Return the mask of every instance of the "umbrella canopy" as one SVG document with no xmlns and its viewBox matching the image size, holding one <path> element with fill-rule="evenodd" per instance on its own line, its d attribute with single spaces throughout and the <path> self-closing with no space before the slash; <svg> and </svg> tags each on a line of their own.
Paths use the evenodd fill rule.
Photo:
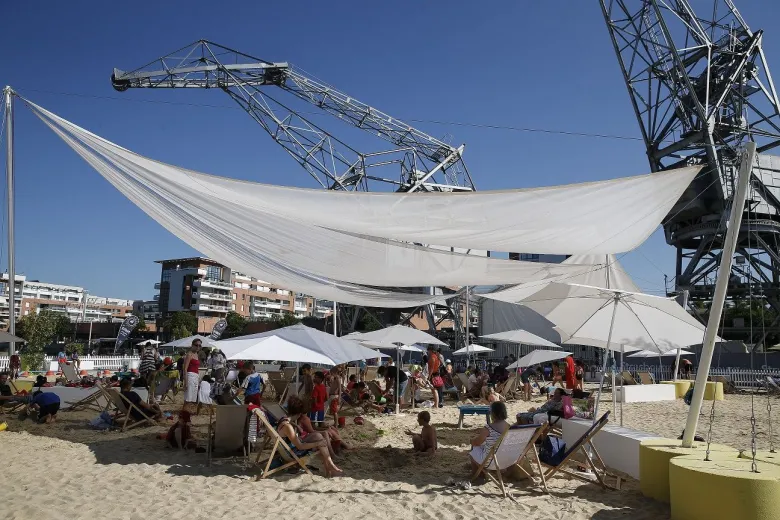
<svg viewBox="0 0 780 520">
<path fill-rule="evenodd" d="M 162 341 L 157 340 L 153 340 L 149 339 L 151 340 L 143 340 L 136 343 L 138 345 L 158 345 L 162 343 Z"/>
<path fill-rule="evenodd" d="M 26 341 L 26 340 L 11 334 L 4 331 L 0 331 L 0 343 L 22 343 Z"/>
<path fill-rule="evenodd" d="M 413 345 L 398 344 L 379 341 L 364 340 L 354 337 L 349 338 L 349 334 L 348 336 L 344 336 L 344 338 L 348 338 L 353 341 L 355 341 L 365 347 L 372 349 L 376 349 L 395 350 L 407 352 L 419 352 L 423 353 L 427 351 L 420 347 Z"/>
<path fill-rule="evenodd" d="M 667 352 L 660 354 L 656 352 L 645 350 L 640 350 L 628 356 L 628 357 L 645 358 L 652 358 L 660 356 L 677 356 L 677 350 Z M 694 355 L 694 353 L 686 350 L 680 349 L 679 354 L 683 356 L 686 355 Z"/>
<path fill-rule="evenodd" d="M 169 342 L 161 345 L 165 347 L 170 347 L 183 348 L 190 347 L 192 343 L 195 339 L 200 339 L 203 347 L 217 348 L 216 342 L 208 337 L 199 335 L 194 335 Z"/>
<path fill-rule="evenodd" d="M 519 302 L 536 311 L 555 324 L 565 344 L 587 344 L 604 348 L 614 345 L 630 345 L 636 349 L 649 350 L 658 353 L 701 343 L 704 333 L 704 326 L 687 313 L 674 299 L 618 290 L 574 284 L 565 284 L 552 282 L 539 291 Z"/>
<path fill-rule="evenodd" d="M 534 350 L 506 368 L 513 369 L 525 367 L 556 360 L 562 359 L 572 354 L 571 353 L 559 351 L 541 350 Z"/>
<path fill-rule="evenodd" d="M 330 365 L 339 364 L 328 356 L 277 336 L 271 336 L 255 340 L 245 341 L 236 341 L 228 347 L 223 347 L 227 352 L 225 357 L 229 360 L 274 360 L 290 362 Z"/>
<path fill-rule="evenodd" d="M 380 354 L 353 341 L 341 338 L 300 324 L 295 325 L 257 334 L 237 337 L 216 342 L 218 346 L 228 358 L 251 347 L 256 347 L 252 352 L 255 359 L 287 360 L 277 347 L 278 342 L 264 343 L 267 338 L 275 337 L 321 355 L 330 360 L 327 364 L 338 364 L 365 359 L 380 357 Z"/>
<path fill-rule="evenodd" d="M 544 346 L 550 348 L 555 348 L 560 349 L 561 347 L 541 337 L 531 333 L 523 329 L 514 330 L 481 336 L 484 339 L 529 345 Z"/>
<path fill-rule="evenodd" d="M 492 352 L 495 351 L 490 348 L 475 344 L 471 344 L 467 346 L 453 352 L 452 355 L 468 355 L 477 353 Z"/>
<path fill-rule="evenodd" d="M 397 343 L 409 345 L 417 343 L 441 345 L 446 346 L 448 345 L 428 333 L 417 329 L 400 325 L 395 325 L 387 328 L 360 334 L 361 340 L 378 341 L 386 343 Z"/>
</svg>

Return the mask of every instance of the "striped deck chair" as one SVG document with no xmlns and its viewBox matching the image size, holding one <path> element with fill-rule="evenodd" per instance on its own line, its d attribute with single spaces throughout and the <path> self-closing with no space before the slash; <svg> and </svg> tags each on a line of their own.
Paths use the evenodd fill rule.
<svg viewBox="0 0 780 520">
<path fill-rule="evenodd" d="M 610 474 L 592 441 L 593 437 L 607 424 L 610 413 L 609 410 L 589 428 L 572 446 L 568 447 L 561 461 L 554 465 L 540 461 L 545 470 L 541 475 L 545 490 L 547 481 L 558 473 L 562 473 L 570 477 L 589 483 L 596 483 L 607 489 L 620 489 L 620 478 Z M 579 472 L 569 470 L 567 466 L 575 454 L 579 454 L 593 473 L 595 480 Z M 608 477 L 616 478 L 616 485 L 612 486 L 606 483 Z"/>
<path fill-rule="evenodd" d="M 545 425 L 525 425 L 513 427 L 504 432 L 492 447 L 480 466 L 475 472 L 471 479 L 472 482 L 482 474 L 498 485 L 505 499 L 509 494 L 504 483 L 501 472 L 515 466 L 529 478 L 533 480 L 533 476 L 521 465 L 522 460 L 529 456 L 529 463 L 535 464 L 540 474 L 544 473 L 535 446 L 536 441 L 542 436 L 546 429 Z M 542 478 L 542 487 L 547 491 L 546 483 Z M 532 453 L 533 461 L 530 457 Z"/>
<path fill-rule="evenodd" d="M 312 452 L 302 453 L 298 452 L 295 448 L 290 446 L 279 434 L 269 421 L 265 412 L 258 407 L 252 412 L 264 427 L 268 438 L 266 445 L 271 446 L 270 452 L 261 475 L 257 476 L 256 480 L 263 479 L 297 465 L 308 474 L 313 477 L 313 475 L 307 466 L 314 454 Z M 261 464 L 261 458 L 265 450 L 263 448 L 257 455 L 255 462 L 257 464 Z M 281 461 L 276 458 L 278 456 Z"/>
</svg>

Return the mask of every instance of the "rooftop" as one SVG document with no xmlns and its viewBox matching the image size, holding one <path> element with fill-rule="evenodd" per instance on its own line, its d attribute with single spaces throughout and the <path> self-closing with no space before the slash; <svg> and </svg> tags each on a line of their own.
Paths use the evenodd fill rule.
<svg viewBox="0 0 780 520">
<path fill-rule="evenodd" d="M 202 257 L 191 257 L 187 258 L 181 258 L 161 260 L 156 260 L 155 263 L 163 264 L 172 263 L 199 262 L 201 263 L 224 267 L 224 265 L 214 260 L 208 258 Z"/>
</svg>

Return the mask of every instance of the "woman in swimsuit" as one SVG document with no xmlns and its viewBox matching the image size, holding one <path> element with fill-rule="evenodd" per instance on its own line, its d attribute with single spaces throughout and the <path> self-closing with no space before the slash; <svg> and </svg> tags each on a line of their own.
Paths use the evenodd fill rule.
<svg viewBox="0 0 780 520">
<path fill-rule="evenodd" d="M 504 433 L 510 428 L 510 424 L 506 421 L 508 414 L 506 406 L 503 402 L 497 401 L 490 404 L 491 421 L 487 426 L 479 430 L 478 434 L 471 439 L 472 449 L 470 453 L 470 459 L 472 470 L 472 474 L 477 471 L 490 451 L 493 446 Z"/>
<path fill-rule="evenodd" d="M 310 434 L 316 433 L 323 436 L 328 443 L 329 451 L 332 458 L 340 454 L 342 450 L 349 450 L 349 446 L 342 440 L 338 431 L 335 427 L 331 426 L 326 429 L 319 431 L 315 430 L 310 419 L 304 411 L 305 406 L 302 400 L 295 396 L 291 396 L 288 400 L 287 407 L 288 413 L 291 421 L 296 424 L 302 439 L 308 440 Z"/>
<path fill-rule="evenodd" d="M 335 465 L 330 455 L 330 449 L 329 442 L 323 435 L 318 432 L 308 433 L 304 435 L 300 436 L 291 419 L 287 417 L 282 417 L 278 422 L 277 431 L 282 438 L 286 440 L 288 445 L 297 456 L 302 456 L 316 450 L 321 458 L 327 476 L 337 476 L 344 472 Z M 280 453 L 284 456 L 285 453 L 283 449 Z"/>
</svg>

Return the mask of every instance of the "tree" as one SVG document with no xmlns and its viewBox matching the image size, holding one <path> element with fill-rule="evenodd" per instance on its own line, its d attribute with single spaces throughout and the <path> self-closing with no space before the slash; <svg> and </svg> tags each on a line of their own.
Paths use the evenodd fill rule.
<svg viewBox="0 0 780 520">
<path fill-rule="evenodd" d="M 302 321 L 300 319 L 296 318 L 294 314 L 288 312 L 281 315 L 275 315 L 270 318 L 264 318 L 258 321 L 269 325 L 269 330 L 272 330 L 285 327 L 294 325 L 299 323 Z"/>
<path fill-rule="evenodd" d="M 70 343 L 66 345 L 66 352 L 70 353 L 75 352 L 80 355 L 84 353 L 84 344 L 80 343 Z"/>
<path fill-rule="evenodd" d="M 44 310 L 41 312 L 24 316 L 19 322 L 17 326 L 16 332 L 18 336 L 26 340 L 26 344 L 20 353 L 23 369 L 30 370 L 39 370 L 44 362 L 44 349 L 48 345 L 56 338 L 57 334 L 58 314 Z"/>
<path fill-rule="evenodd" d="M 362 331 L 367 332 L 378 330 L 383 328 L 382 324 L 380 323 L 374 315 L 368 312 L 364 312 L 364 315 L 361 317 L 358 329 Z"/>
<path fill-rule="evenodd" d="M 134 332 L 143 332 L 147 330 L 147 326 L 143 315 L 141 312 L 133 312 L 132 314 L 136 316 L 139 320 Z"/>
<path fill-rule="evenodd" d="M 166 331 L 170 331 L 175 339 L 186 337 L 193 335 L 197 332 L 198 323 L 196 317 L 189 313 L 180 311 L 174 313 L 165 321 L 164 326 Z"/>
<path fill-rule="evenodd" d="M 58 313 L 54 313 L 50 311 L 45 311 L 50 313 L 52 316 L 55 331 L 54 333 L 56 340 L 63 340 L 67 336 L 71 334 L 73 330 L 72 324 L 70 320 L 66 315 Z"/>
<path fill-rule="evenodd" d="M 247 320 L 243 316 L 233 311 L 229 311 L 226 317 L 227 326 L 224 332 L 226 336 L 230 337 L 233 336 L 237 336 L 242 334 L 247 323 Z"/>
</svg>

